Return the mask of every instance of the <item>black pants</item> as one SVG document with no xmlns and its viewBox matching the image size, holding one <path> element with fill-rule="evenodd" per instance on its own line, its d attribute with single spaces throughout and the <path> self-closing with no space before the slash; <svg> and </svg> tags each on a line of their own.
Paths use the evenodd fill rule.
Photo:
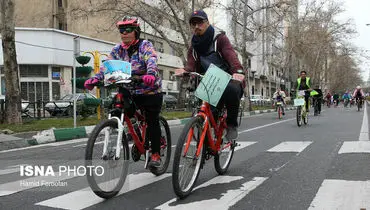
<svg viewBox="0 0 370 210">
<path fill-rule="evenodd" d="M 141 107 L 144 111 L 145 115 L 145 119 L 147 123 L 146 138 L 151 141 L 151 144 L 152 154 L 161 152 L 160 151 L 160 142 L 161 132 L 159 120 L 159 116 L 161 111 L 163 96 L 162 92 L 161 94 L 149 95 L 133 95 L 133 100 L 137 107 Z"/>
<path fill-rule="evenodd" d="M 314 103 L 316 100 L 316 103 L 317 109 L 320 114 L 321 111 L 321 104 L 322 102 L 321 97 L 313 97 Z M 314 108 L 315 110 L 315 107 Z"/>
<path fill-rule="evenodd" d="M 230 81 L 227 86 L 217 106 L 217 107 L 220 111 L 225 104 L 227 111 L 227 118 L 226 120 L 228 125 L 237 127 L 238 125 L 237 119 L 239 110 L 240 102 L 240 100 L 243 94 L 241 83 L 236 81 Z"/>
</svg>

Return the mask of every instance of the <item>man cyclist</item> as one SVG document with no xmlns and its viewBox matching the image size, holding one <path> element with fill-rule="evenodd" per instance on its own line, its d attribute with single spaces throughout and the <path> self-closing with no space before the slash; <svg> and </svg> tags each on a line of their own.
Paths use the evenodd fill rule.
<svg viewBox="0 0 370 210">
<path fill-rule="evenodd" d="M 339 94 L 335 92 L 333 96 L 333 99 L 335 107 L 337 107 L 339 104 Z"/>
<path fill-rule="evenodd" d="M 278 87 L 276 91 L 273 95 L 273 97 L 276 106 L 276 102 L 282 102 L 282 107 L 281 105 L 282 110 L 282 114 L 285 115 L 284 107 L 285 103 L 285 100 L 284 100 L 286 97 L 285 92 L 283 91 L 279 88 Z"/>
<path fill-rule="evenodd" d="M 158 167 L 161 165 L 159 151 L 160 153 L 160 140 L 161 132 L 159 120 L 159 116 L 161 109 L 163 97 L 161 91 L 162 87 L 162 83 L 157 64 L 158 58 L 152 43 L 147 40 L 140 39 L 140 25 L 138 18 L 125 16 L 122 20 L 117 23 L 117 26 L 122 42 L 117 44 L 112 50 L 108 58 L 110 60 L 123 60 L 131 63 L 133 76 L 140 76 L 143 80 L 143 84 L 140 84 L 134 87 L 132 93 L 134 103 L 138 106 L 143 108 L 145 113 L 145 119 L 147 123 L 147 137 L 151 142 L 152 155 L 149 164 L 150 167 Z M 96 84 L 104 80 L 104 74 L 105 68 L 102 66 L 100 72 L 85 82 L 85 87 L 90 90 L 92 90 Z"/>
<path fill-rule="evenodd" d="M 311 86 L 311 82 L 310 77 L 306 77 L 306 71 L 302 71 L 300 72 L 300 76 L 297 80 L 295 84 L 295 90 L 297 90 L 296 94 L 298 94 L 298 90 L 299 91 L 305 90 L 305 97 L 304 95 L 306 107 L 307 112 L 309 112 L 309 103 L 308 103 L 310 95 L 310 91 L 312 91 Z"/>
<path fill-rule="evenodd" d="M 243 94 L 245 69 L 244 71 L 239 61 L 237 55 L 232 46 L 224 31 L 218 31 L 209 23 L 207 14 L 201 10 L 192 12 L 189 22 L 193 34 L 191 42 L 191 46 L 188 50 L 187 63 L 184 69 L 176 69 L 176 76 L 181 76 L 185 73 L 194 71 L 201 74 L 204 74 L 210 65 L 212 63 L 222 69 L 226 72 L 232 75 L 233 78 L 241 82 L 232 81 L 232 79 L 227 86 L 217 106 L 219 109 L 225 105 L 227 110 L 227 132 L 226 137 L 229 141 L 234 140 L 238 137 L 237 126 L 238 128 L 237 118 L 239 110 L 240 100 Z"/>
<path fill-rule="evenodd" d="M 322 90 L 320 89 L 318 85 L 316 85 L 316 86 L 313 90 L 317 92 L 318 94 L 313 96 L 313 101 L 314 103 L 312 104 L 315 104 L 316 101 L 316 106 L 317 106 L 316 108 L 314 107 L 314 110 L 316 110 L 316 109 L 317 108 L 317 113 L 317 114 L 321 114 L 321 107 L 323 96 Z"/>
<path fill-rule="evenodd" d="M 353 94 L 354 95 L 352 95 L 356 102 L 358 102 L 358 99 L 360 99 L 360 103 L 362 103 L 362 99 L 366 96 L 365 95 L 363 91 L 360 86 L 357 86 Z"/>
<path fill-rule="evenodd" d="M 331 95 L 329 91 L 326 95 L 326 98 L 327 106 L 330 107 L 331 101 L 332 96 Z"/>
</svg>

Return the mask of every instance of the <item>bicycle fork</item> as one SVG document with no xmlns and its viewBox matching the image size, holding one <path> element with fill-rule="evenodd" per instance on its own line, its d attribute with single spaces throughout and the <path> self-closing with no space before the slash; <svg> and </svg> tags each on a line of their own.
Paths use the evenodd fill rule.
<svg viewBox="0 0 370 210">
<path fill-rule="evenodd" d="M 118 135 L 116 143 L 115 160 L 118 160 L 120 157 L 121 142 L 123 133 L 123 128 L 124 128 L 120 120 L 116 117 L 112 117 L 111 119 L 113 119 L 117 120 L 118 128 Z M 104 142 L 103 149 L 103 159 L 108 157 L 107 150 L 107 149 L 109 142 L 109 134 L 110 130 L 106 129 L 105 132 Z"/>
</svg>

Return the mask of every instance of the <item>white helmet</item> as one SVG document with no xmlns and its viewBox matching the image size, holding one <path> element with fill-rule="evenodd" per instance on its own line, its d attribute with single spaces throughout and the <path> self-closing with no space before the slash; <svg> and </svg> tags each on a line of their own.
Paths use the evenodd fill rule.
<svg viewBox="0 0 370 210">
<path fill-rule="evenodd" d="M 358 86 L 357 85 L 356 89 L 360 89 L 362 87 Z"/>
</svg>

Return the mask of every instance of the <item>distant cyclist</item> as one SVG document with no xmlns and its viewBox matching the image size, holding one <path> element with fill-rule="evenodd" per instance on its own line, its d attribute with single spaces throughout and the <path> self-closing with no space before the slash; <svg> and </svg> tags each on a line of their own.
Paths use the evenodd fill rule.
<svg viewBox="0 0 370 210">
<path fill-rule="evenodd" d="M 361 103 L 361 101 L 365 96 L 364 92 L 363 91 L 360 86 L 357 86 L 353 94 L 354 95 L 352 95 L 356 102 L 358 101 L 359 98 Z"/>
<path fill-rule="evenodd" d="M 302 71 L 300 72 L 300 76 L 297 80 L 295 84 L 295 88 L 297 91 L 298 94 L 298 91 L 305 90 L 305 95 L 306 109 L 308 113 L 309 111 L 309 103 L 308 103 L 310 95 L 310 91 L 312 91 L 311 86 L 311 82 L 310 77 L 306 77 L 306 71 Z"/>
<path fill-rule="evenodd" d="M 313 97 L 313 101 L 316 102 L 316 106 L 317 106 L 316 108 L 314 107 L 315 110 L 317 107 L 317 114 L 320 114 L 321 112 L 321 107 L 323 96 L 322 90 L 320 89 L 318 85 L 317 84 L 315 89 L 314 89 L 318 94 L 314 96 Z M 315 104 L 314 102 L 313 104 Z"/>
<path fill-rule="evenodd" d="M 285 115 L 284 106 L 285 104 L 285 100 L 284 100 L 286 97 L 285 92 L 283 91 L 279 88 L 277 88 L 277 90 L 273 95 L 273 99 L 275 100 L 275 104 L 276 106 L 276 102 L 282 102 L 282 107 L 281 105 L 282 110 L 282 114 Z"/>
</svg>

